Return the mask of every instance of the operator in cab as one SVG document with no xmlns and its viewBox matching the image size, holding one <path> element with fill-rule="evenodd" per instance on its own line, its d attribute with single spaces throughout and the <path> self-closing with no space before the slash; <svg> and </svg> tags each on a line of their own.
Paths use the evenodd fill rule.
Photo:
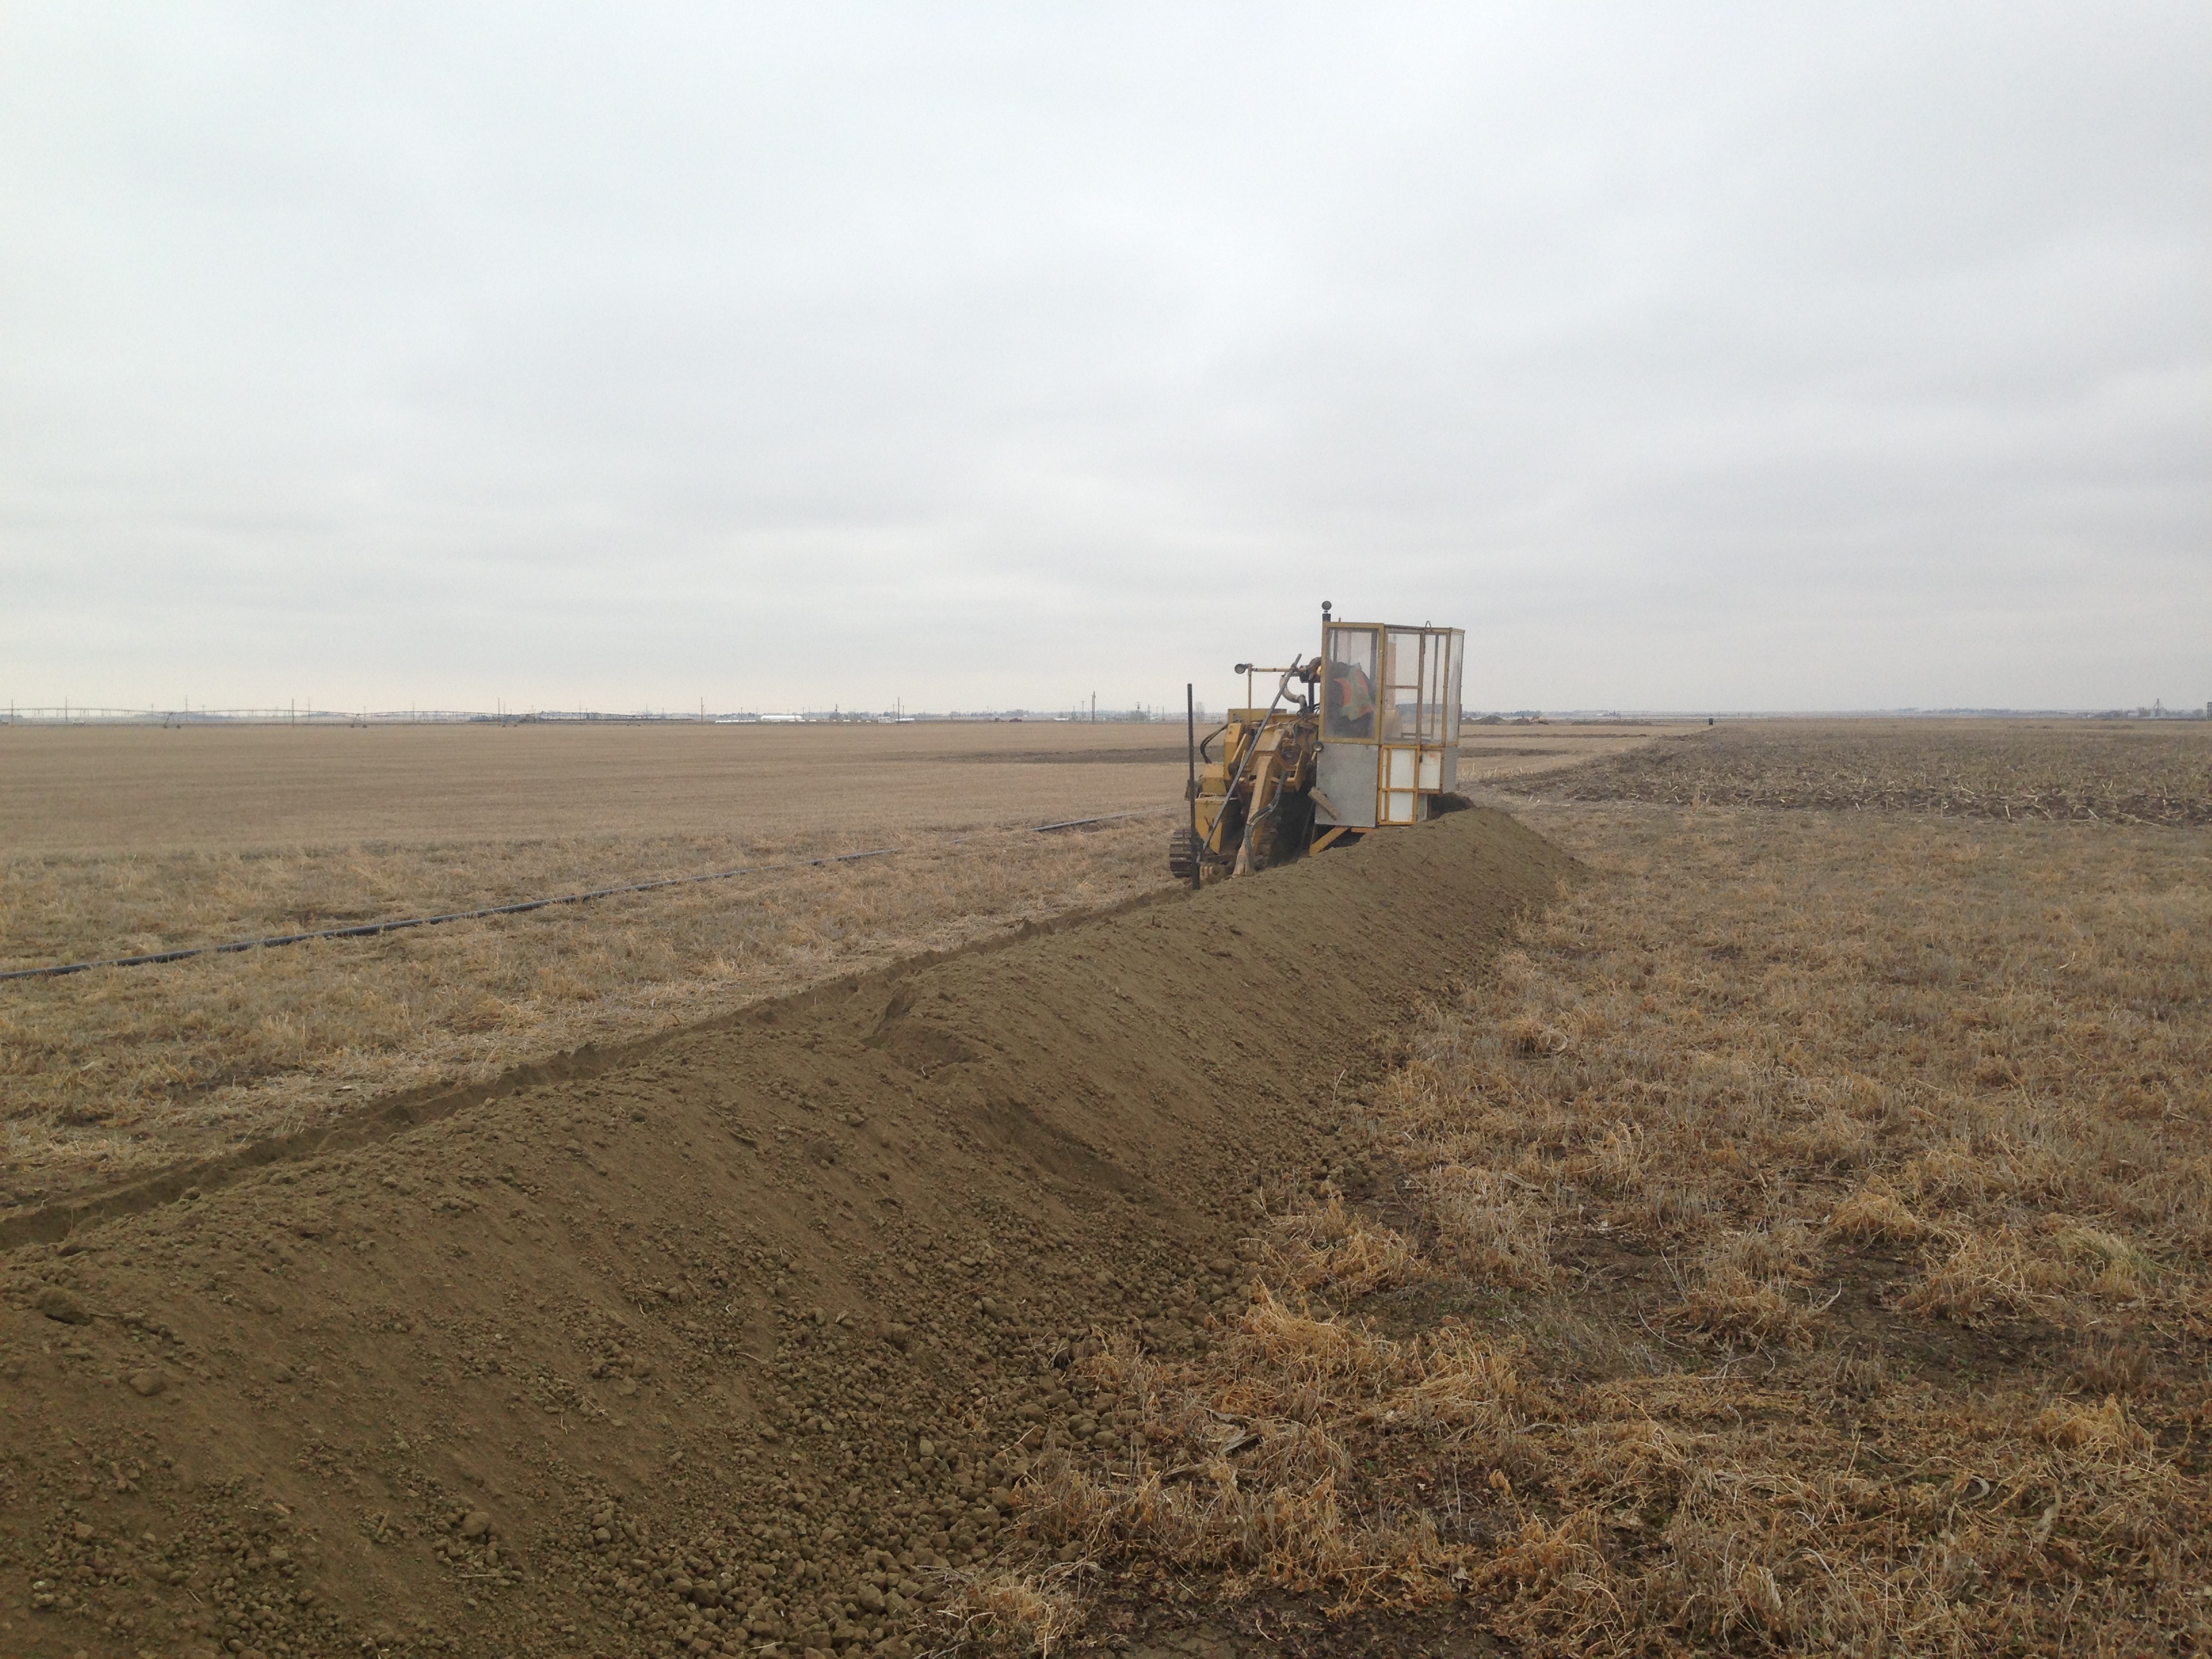
<svg viewBox="0 0 2212 1659">
<path fill-rule="evenodd" d="M 1334 735 L 1352 738 L 1373 737 L 1376 708 L 1371 681 L 1364 665 L 1356 662 L 1333 660 L 1328 664 L 1325 687 L 1324 730 Z"/>
</svg>

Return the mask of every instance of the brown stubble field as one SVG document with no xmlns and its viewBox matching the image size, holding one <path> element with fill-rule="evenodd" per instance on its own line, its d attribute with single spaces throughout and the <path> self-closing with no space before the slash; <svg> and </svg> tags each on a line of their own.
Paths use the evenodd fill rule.
<svg viewBox="0 0 2212 1659">
<path fill-rule="evenodd" d="M 1181 728 L 1026 724 L 842 726 L 0 729 L 0 968 L 92 958 L 472 908 L 658 878 L 889 848 L 896 857 L 758 875 L 483 921 L 0 986 L 0 1190 L 30 1203 L 267 1134 L 293 1133 L 345 1114 L 366 1097 L 446 1079 L 467 1079 L 576 1045 L 673 1028 L 757 997 L 989 935 L 1021 921 L 1112 903 L 1161 884 L 1160 822 L 1149 815 L 1041 836 L 1027 826 L 1087 815 L 1151 811 L 1180 796 Z"/>
<path fill-rule="evenodd" d="M 1610 765 L 1563 772 L 1504 804 L 1589 865 L 1590 877 L 1524 928 L 1498 970 L 1437 1001 L 1395 1047 L 1388 1080 L 1353 1103 L 1342 1158 L 1269 1206 L 1249 1308 L 1195 1361 L 1114 1347 L 1092 1371 L 1142 1428 L 1122 1460 L 1069 1457 L 1043 1478 L 1036 1518 L 1047 1542 L 1129 1574 L 1217 1572 L 1259 1601 L 1290 1590 L 1409 1636 L 1480 1626 L 1529 1652 L 2198 1653 L 2212 1642 L 2212 848 L 2205 836 L 2207 728 L 1820 727 L 1774 724 L 1665 742 Z M 2164 822 L 2115 823 L 2112 802 L 2153 800 Z M 2021 812 L 2027 796 L 2083 803 L 2077 818 Z"/>
<path fill-rule="evenodd" d="M 0 970 L 466 909 L 665 877 L 890 848 L 896 857 L 754 876 L 502 919 L 0 987 L 0 1206 L 44 1201 L 269 1134 L 292 1134 L 347 1114 L 368 1097 L 444 1079 L 470 1080 L 552 1052 L 680 1026 L 763 995 L 988 937 L 1019 922 L 1109 905 L 1164 884 L 1159 819 L 1148 815 L 1040 836 L 1030 827 L 1070 817 L 1173 810 L 1183 778 L 1182 726 L 1012 722 L 780 726 L 0 727 Z M 1642 728 L 1484 727 L 1467 763 L 1489 775 L 1566 764 L 1645 741 Z"/>
<path fill-rule="evenodd" d="M 977 1651 L 1176 1651 L 1929 1654 L 2201 1652 L 2212 1646 L 2212 1497 L 2203 1450 L 2212 1415 L 2212 797 L 2202 726 L 1771 722 L 1657 735 L 1529 726 L 1469 732 L 1466 776 L 1492 769 L 1487 797 L 1581 860 L 1583 871 L 1495 957 L 1469 941 L 1460 975 L 1346 1055 L 1312 1163 L 1244 1194 L 1244 1255 L 1116 1303 L 1103 1266 L 1080 1320 L 1092 1334 L 1021 1440 L 999 1554 L 923 1591 L 945 1635 Z M 372 941 L 220 960 L 268 978 L 194 980 L 179 968 L 53 981 L 79 1001 L 4 991 L 10 1111 L 16 1170 L 62 1183 L 157 1160 L 191 1141 L 336 1116 L 371 1091 L 715 1013 L 770 989 L 1160 886 L 1158 817 L 1036 837 L 1023 824 L 1089 811 L 1173 809 L 1179 732 L 942 727 L 903 760 L 877 748 L 913 731 L 819 734 L 851 750 L 685 750 L 565 758 L 569 792 L 525 755 L 479 748 L 435 790 L 380 791 L 380 841 L 313 827 L 331 779 L 290 784 L 238 823 L 284 824 L 289 840 L 159 841 L 196 809 L 188 776 L 107 790 L 106 839 L 56 813 L 53 844 L 21 850 L 23 767 L 9 769 L 7 914 L 132 939 L 436 895 L 441 906 L 776 855 L 900 844 L 901 858 Z M 160 1073 L 166 1056 L 228 1056 L 260 1042 L 271 1069 L 196 1091 Z M 80 1103 L 119 1100 L 108 1066 L 141 1066 L 136 1118 L 70 1120 Z M 1245 916 L 1279 902 L 1261 876 Z M 27 1078 L 47 1103 L 15 1113 Z"/>
</svg>

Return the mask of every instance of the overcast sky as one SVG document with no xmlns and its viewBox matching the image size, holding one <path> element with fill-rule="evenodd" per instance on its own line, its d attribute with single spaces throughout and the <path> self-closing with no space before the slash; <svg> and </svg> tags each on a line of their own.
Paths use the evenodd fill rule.
<svg viewBox="0 0 2212 1659">
<path fill-rule="evenodd" d="M 1504 5 L 228 5 L 0 3 L 0 694 L 23 703 L 748 708 L 1001 706 L 1227 699 L 1231 662 L 1316 649 L 1318 611 L 1466 626 L 1470 707 L 1693 708 L 2178 705 L 2212 698 L 2212 4 Z"/>
</svg>

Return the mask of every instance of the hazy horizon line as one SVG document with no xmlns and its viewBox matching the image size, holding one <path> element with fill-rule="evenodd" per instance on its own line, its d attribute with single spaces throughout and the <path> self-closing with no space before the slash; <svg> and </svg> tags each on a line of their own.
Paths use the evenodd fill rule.
<svg viewBox="0 0 2212 1659">
<path fill-rule="evenodd" d="M 539 708 L 343 709 L 272 707 L 162 708 L 75 704 L 11 705 L 0 721 L 9 726 L 362 726 L 506 724 L 576 725 L 599 724 L 699 725 L 860 724 L 1015 720 L 1080 724 L 1171 724 L 1183 718 L 1184 709 L 1164 704 L 1096 709 L 1022 704 L 977 709 L 862 708 L 616 709 Z M 1484 720 L 1543 719 L 1601 723 L 1731 720 L 1997 718 L 2212 720 L 2212 702 L 2168 707 L 2156 698 L 2152 703 L 2052 708 L 1991 706 L 1736 708 L 1656 708 L 1621 706 L 1567 708 L 1462 708 L 1462 725 Z M 1222 707 L 1201 701 L 1196 708 L 1200 718 L 1218 718 Z"/>
</svg>

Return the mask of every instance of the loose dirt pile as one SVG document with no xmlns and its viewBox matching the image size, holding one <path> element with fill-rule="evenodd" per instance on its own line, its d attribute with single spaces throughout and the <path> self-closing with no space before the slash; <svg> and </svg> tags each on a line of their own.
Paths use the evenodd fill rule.
<svg viewBox="0 0 2212 1659">
<path fill-rule="evenodd" d="M 545 1054 L 684 1030 L 733 1006 L 1003 936 L 1023 920 L 1097 911 L 1168 886 L 1156 817 L 1123 819 L 1047 836 L 1022 826 L 860 841 L 853 825 L 775 845 L 735 831 L 720 837 L 605 834 L 526 843 L 228 851 L 152 858 L 0 860 L 0 966 L 40 951 L 98 956 L 455 910 L 672 875 L 775 863 L 781 870 L 462 925 L 195 959 L 163 968 L 93 973 L 0 986 L 0 1241 L 22 1211 L 104 1190 L 263 1135 L 324 1130 L 354 1114 L 360 1100 L 464 1078 L 485 1081 Z M 803 861 L 873 845 L 894 855 L 815 867 Z"/>
<path fill-rule="evenodd" d="M 1267 1194 L 1353 1172 L 1329 1148 L 1337 1109 L 1382 1063 L 1376 1040 L 1424 990 L 1470 972 L 1572 869 L 1571 860 L 1500 814 L 1481 810 L 1253 879 L 753 1008 L 725 1022 L 363 1121 L 380 1139 L 250 1166 L 204 1168 L 176 1199 L 0 1258 L 0 1653 L 543 1653 L 908 1652 L 941 1632 L 932 1611 L 1010 1540 L 1026 1474 L 1046 1451 L 1115 1432 L 1071 1360 L 1109 1334 L 1174 1354 L 1249 1295 L 1238 1243 Z"/>
</svg>

